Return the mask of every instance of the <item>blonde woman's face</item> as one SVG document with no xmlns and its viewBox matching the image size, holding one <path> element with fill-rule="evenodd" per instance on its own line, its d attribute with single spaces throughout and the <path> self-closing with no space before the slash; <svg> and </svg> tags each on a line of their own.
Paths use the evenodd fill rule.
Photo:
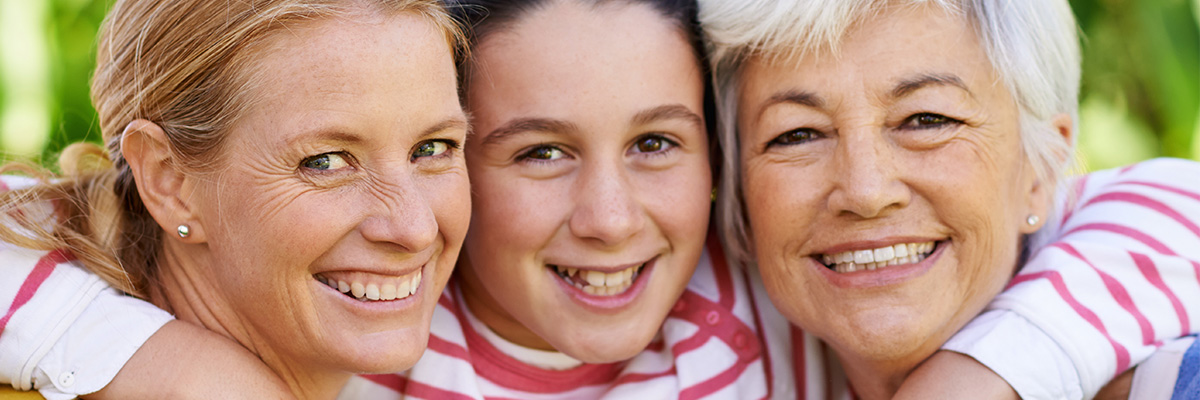
<svg viewBox="0 0 1200 400">
<path fill-rule="evenodd" d="M 233 311 L 246 331 L 233 334 L 266 360 L 325 370 L 395 372 L 413 365 L 426 346 L 433 309 L 452 270 L 469 222 L 469 184 L 460 144 L 466 140 L 466 118 L 458 102 L 452 56 L 441 31 L 421 17 L 406 15 L 366 20 L 360 16 L 328 19 L 286 29 L 277 34 L 250 68 L 262 72 L 257 104 L 232 128 L 217 170 L 202 183 L 198 201 L 212 263 L 195 285 L 218 305 Z"/>
<path fill-rule="evenodd" d="M 501 336 L 529 347 L 558 350 L 587 362 L 609 362 L 630 358 L 648 345 L 688 282 L 702 251 L 708 220 L 711 184 L 702 102 L 704 79 L 690 47 L 680 30 L 646 6 L 617 3 L 596 7 L 569 2 L 556 2 L 487 37 L 477 48 L 468 86 L 468 105 L 475 125 L 468 152 L 475 206 L 466 250 L 469 261 L 461 266 L 464 293 L 471 310 Z"/>
<path fill-rule="evenodd" d="M 1031 211 L 1038 186 L 1031 166 L 1020 150 L 1017 105 L 993 69 L 969 22 L 932 6 L 890 8 L 850 30 L 842 41 L 839 54 L 817 53 L 796 61 L 753 59 L 744 71 L 739 114 L 741 164 L 747 211 L 758 265 L 773 302 L 793 322 L 829 342 L 844 360 L 910 367 L 932 353 L 1001 290 L 1014 271 L 1021 233 L 1033 230 L 1023 222 Z"/>
</svg>

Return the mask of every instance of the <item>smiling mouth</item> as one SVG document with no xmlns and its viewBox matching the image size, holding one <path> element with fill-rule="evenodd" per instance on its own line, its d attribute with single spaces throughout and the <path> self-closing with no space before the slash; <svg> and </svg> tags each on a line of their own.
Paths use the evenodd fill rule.
<svg viewBox="0 0 1200 400">
<path fill-rule="evenodd" d="M 345 296 L 364 302 L 402 300 L 416 293 L 421 285 L 421 269 L 413 273 L 400 277 L 375 276 L 363 281 L 360 277 L 335 277 L 333 273 L 312 275 L 316 280 L 340 292 Z"/>
<path fill-rule="evenodd" d="M 822 254 L 813 256 L 829 269 L 839 273 L 847 273 L 859 271 L 870 271 L 889 267 L 919 263 L 935 251 L 939 246 L 941 242 L 904 243 L 872 249 L 848 251 L 834 254 Z"/>
<path fill-rule="evenodd" d="M 623 293 L 629 289 L 640 275 L 641 270 L 649 262 L 610 273 L 598 271 L 553 265 L 547 265 L 562 279 L 568 284 L 591 295 L 604 296 L 611 296 Z"/>
</svg>

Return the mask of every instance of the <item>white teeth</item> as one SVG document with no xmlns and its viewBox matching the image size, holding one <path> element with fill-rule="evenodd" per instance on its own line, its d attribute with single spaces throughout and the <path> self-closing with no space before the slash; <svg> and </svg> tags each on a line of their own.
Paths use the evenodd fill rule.
<svg viewBox="0 0 1200 400">
<path fill-rule="evenodd" d="M 888 246 L 873 250 L 874 258 L 874 262 L 885 262 L 894 258 L 894 250 L 892 246 Z"/>
<path fill-rule="evenodd" d="M 611 287 L 617 287 L 623 284 L 625 280 L 625 275 L 623 271 L 616 271 L 618 272 L 607 273 L 605 278 L 605 282 L 606 286 Z"/>
<path fill-rule="evenodd" d="M 605 272 L 555 265 L 551 265 L 562 279 L 577 288 L 582 290 L 586 293 L 594 295 L 614 295 L 624 293 L 633 283 L 644 264 L 612 272 Z"/>
<path fill-rule="evenodd" d="M 922 243 L 913 243 L 899 244 L 873 249 L 849 251 L 833 254 L 822 254 L 819 258 L 824 264 L 836 272 L 841 273 L 869 270 L 874 270 L 890 266 L 910 264 L 924 260 L 935 248 L 936 242 L 926 242 Z"/>
<path fill-rule="evenodd" d="M 874 260 L 873 251 L 869 250 L 862 250 L 860 251 L 855 251 L 853 254 L 855 263 L 863 264 L 873 262 Z"/>
<path fill-rule="evenodd" d="M 397 287 L 397 292 L 398 296 L 406 296 L 411 294 L 411 280 L 403 280 Z"/>
<path fill-rule="evenodd" d="M 367 278 L 373 281 L 342 280 L 334 279 L 318 274 L 314 276 L 317 280 L 338 291 L 362 301 L 386 301 L 406 298 L 416 293 L 420 285 L 422 275 L 420 269 L 416 272 L 407 277 L 397 278 L 382 277 L 378 278 Z"/>
<path fill-rule="evenodd" d="M 601 287 L 606 286 L 605 274 L 595 271 L 587 271 L 585 278 L 589 285 L 594 286 Z"/>
<path fill-rule="evenodd" d="M 410 286 L 410 290 L 409 294 L 415 294 L 420 285 L 422 275 L 419 269 L 417 273 L 413 278 Z"/>
</svg>

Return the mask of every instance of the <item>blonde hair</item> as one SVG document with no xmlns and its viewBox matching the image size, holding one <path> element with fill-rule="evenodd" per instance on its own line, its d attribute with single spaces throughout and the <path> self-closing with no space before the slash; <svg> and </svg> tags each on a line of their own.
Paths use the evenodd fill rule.
<svg viewBox="0 0 1200 400">
<path fill-rule="evenodd" d="M 156 261 L 164 234 L 142 203 L 130 168 L 121 152 L 121 137 L 127 124 L 141 118 L 161 126 L 172 150 L 172 160 L 188 170 L 202 171 L 212 168 L 220 153 L 226 131 L 252 105 L 256 79 L 249 67 L 259 45 L 272 34 L 291 24 L 355 12 L 386 14 L 415 13 L 441 28 L 455 56 L 463 54 L 463 35 L 437 0 L 338 1 L 334 0 L 118 0 L 106 17 L 99 34 L 96 68 L 90 90 L 107 150 L 93 144 L 75 143 L 60 153 L 60 176 L 26 164 L 8 164 L 0 172 L 20 171 L 40 179 L 37 185 L 0 194 L 0 207 L 8 218 L 0 227 L 0 239 L 20 247 L 43 250 L 68 249 L 84 266 L 121 291 L 144 298 L 156 277 Z M 53 204 L 53 213 L 22 212 Z"/>
<path fill-rule="evenodd" d="M 837 51 L 840 40 L 855 23 L 870 17 L 888 5 L 932 4 L 962 15 L 972 23 L 991 62 L 1019 106 L 1020 135 L 1023 155 L 1028 158 L 1042 183 L 1053 187 L 1069 166 L 1075 142 L 1065 142 L 1050 123 L 1055 114 L 1064 113 L 1077 121 L 1081 58 L 1075 21 L 1067 0 L 700 0 L 699 19 L 706 39 L 713 68 L 718 124 L 718 136 L 724 153 L 717 208 L 717 220 L 730 258 L 743 262 L 752 261 L 748 225 L 745 215 L 736 121 L 741 68 L 750 57 L 792 58 L 822 50 Z"/>
</svg>

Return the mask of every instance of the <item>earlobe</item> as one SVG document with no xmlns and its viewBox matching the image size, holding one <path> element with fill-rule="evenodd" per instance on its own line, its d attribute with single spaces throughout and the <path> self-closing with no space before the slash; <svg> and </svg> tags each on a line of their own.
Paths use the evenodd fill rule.
<svg viewBox="0 0 1200 400">
<path fill-rule="evenodd" d="M 1030 234 L 1040 229 L 1046 222 L 1056 190 L 1056 182 L 1046 182 L 1035 174 L 1030 189 L 1029 197 L 1030 201 L 1028 213 L 1021 217 L 1020 230 L 1023 234 Z M 1061 165 L 1070 162 L 1072 146 L 1075 134 L 1074 119 L 1068 114 L 1062 113 L 1054 116 L 1050 122 L 1051 127 L 1061 138 L 1063 145 L 1058 147 L 1061 151 L 1054 155 L 1055 161 Z M 1047 177 L 1051 179 L 1056 177 Z"/>
<path fill-rule="evenodd" d="M 196 217 L 196 206 L 192 201 L 191 192 L 196 180 L 188 174 L 176 160 L 164 131 L 160 126 L 150 121 L 139 119 L 128 124 L 121 136 L 121 150 L 131 169 L 140 196 L 144 205 L 161 228 L 171 237 L 189 243 L 203 243 L 204 239 L 202 224 Z M 175 235 L 180 225 L 186 225 L 190 228 L 187 235 Z"/>
</svg>

